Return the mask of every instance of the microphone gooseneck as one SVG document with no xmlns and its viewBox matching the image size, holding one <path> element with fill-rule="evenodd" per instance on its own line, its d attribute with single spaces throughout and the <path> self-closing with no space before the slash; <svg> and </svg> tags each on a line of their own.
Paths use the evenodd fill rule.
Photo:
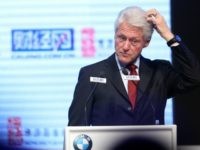
<svg viewBox="0 0 200 150">
<path fill-rule="evenodd" d="M 86 100 L 84 107 L 84 112 L 85 126 L 86 126 L 90 125 L 88 123 L 88 117 L 87 112 L 88 114 L 88 108 L 87 107 L 89 106 L 87 106 L 90 101 L 90 100 L 96 89 L 98 84 L 98 82 L 96 82 L 89 94 Z M 103 71 L 100 71 L 98 76 L 101 77 L 105 74 Z"/>
<path fill-rule="evenodd" d="M 94 92 L 98 84 L 97 85 L 97 81 L 94 86 L 88 96 L 86 100 L 85 106 L 84 106 L 85 120 L 85 126 L 88 126 L 88 122 L 87 111 L 87 104 L 88 104 L 90 99 L 92 96 L 92 95 Z"/>
</svg>

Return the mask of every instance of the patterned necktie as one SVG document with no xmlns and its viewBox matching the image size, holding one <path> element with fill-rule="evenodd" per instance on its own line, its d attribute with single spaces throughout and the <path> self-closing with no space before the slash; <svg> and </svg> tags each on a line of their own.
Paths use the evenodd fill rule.
<svg viewBox="0 0 200 150">
<path fill-rule="evenodd" d="M 136 101 L 137 91 L 137 87 L 138 81 L 130 80 L 128 80 L 128 93 L 129 99 L 131 103 L 132 107 L 132 109 L 134 109 Z M 136 68 L 138 67 L 136 66 L 132 64 L 133 65 L 129 65 L 127 68 L 129 69 L 130 73 L 130 75 L 137 75 Z"/>
</svg>

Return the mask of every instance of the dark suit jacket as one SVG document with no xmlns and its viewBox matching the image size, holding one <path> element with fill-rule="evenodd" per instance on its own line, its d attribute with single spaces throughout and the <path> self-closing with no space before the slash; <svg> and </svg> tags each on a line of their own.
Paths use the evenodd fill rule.
<svg viewBox="0 0 200 150">
<path fill-rule="evenodd" d="M 69 120 L 68 125 L 71 126 L 96 125 L 148 125 L 154 124 L 157 119 L 160 124 L 164 124 L 164 111 L 167 99 L 172 97 L 184 91 L 200 84 L 200 66 L 198 61 L 185 46 L 182 44 L 172 49 L 172 56 L 176 66 L 172 66 L 169 61 L 163 60 L 156 60 L 152 61 L 141 56 L 139 72 L 140 78 L 138 94 L 135 109 L 131 111 L 131 106 L 116 62 L 114 53 L 109 58 L 102 61 L 82 68 L 79 74 L 78 82 L 76 86 L 72 103 L 69 110 Z M 90 77 L 97 77 L 106 78 L 106 83 L 98 83 L 90 82 Z"/>
</svg>

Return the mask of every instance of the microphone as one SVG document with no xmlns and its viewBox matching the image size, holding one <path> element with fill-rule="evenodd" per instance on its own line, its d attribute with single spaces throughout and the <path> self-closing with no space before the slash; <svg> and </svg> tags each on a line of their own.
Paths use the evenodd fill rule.
<svg viewBox="0 0 200 150">
<path fill-rule="evenodd" d="M 124 68 L 121 68 L 123 74 L 125 75 L 129 75 L 130 73 L 130 71 L 126 68 L 122 67 Z"/>
<path fill-rule="evenodd" d="M 86 100 L 84 107 L 84 114 L 85 122 L 85 126 L 86 126 L 90 125 L 88 123 L 88 115 L 87 114 L 88 110 L 87 106 L 90 101 L 90 100 L 96 89 L 98 84 L 98 82 L 95 82 L 95 84 L 91 91 L 90 92 Z M 101 77 L 106 74 L 102 71 L 99 73 L 99 77 Z"/>
</svg>

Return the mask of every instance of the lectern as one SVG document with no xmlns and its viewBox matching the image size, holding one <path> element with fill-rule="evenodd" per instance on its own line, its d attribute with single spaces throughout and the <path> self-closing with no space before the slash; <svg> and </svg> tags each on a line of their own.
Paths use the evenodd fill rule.
<svg viewBox="0 0 200 150">
<path fill-rule="evenodd" d="M 142 126 L 77 126 L 65 127 L 64 150 L 117 150 L 122 149 L 120 150 L 126 149 L 129 147 L 133 147 L 139 149 L 145 148 L 161 150 L 177 150 L 177 129 L 176 125 L 144 125 Z"/>
</svg>

